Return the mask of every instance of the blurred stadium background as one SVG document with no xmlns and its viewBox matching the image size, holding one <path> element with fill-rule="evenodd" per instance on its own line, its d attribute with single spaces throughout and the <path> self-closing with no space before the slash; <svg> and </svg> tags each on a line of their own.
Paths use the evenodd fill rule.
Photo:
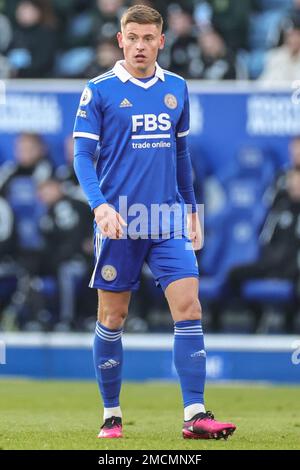
<svg viewBox="0 0 300 470">
<path fill-rule="evenodd" d="M 189 0 L 174 2 L 158 0 L 144 2 L 155 7 L 164 15 L 167 46 L 159 58 L 160 65 L 188 79 L 191 107 L 191 132 L 189 137 L 197 201 L 205 206 L 205 246 L 198 255 L 201 274 L 200 291 L 208 349 L 208 379 L 213 380 L 259 380 L 273 382 L 300 383 L 299 347 L 300 317 L 299 293 L 300 253 L 300 107 L 299 103 L 300 75 L 300 0 Z M 80 94 L 86 80 L 109 69 L 121 57 L 115 39 L 122 10 L 136 2 L 117 0 L 0 0 L 0 77 L 4 89 L 0 104 L 0 336 L 3 348 L 2 363 L 6 345 L 6 364 L 0 365 L 0 374 L 46 378 L 93 378 L 91 347 L 96 308 L 96 293 L 87 287 L 93 263 L 92 242 L 92 216 L 81 192 L 72 168 L 73 150 L 71 134 Z M 145 265 L 141 290 L 133 298 L 124 338 L 126 351 L 125 378 L 131 380 L 175 378 L 171 355 L 172 323 L 162 292 L 156 288 Z"/>
</svg>

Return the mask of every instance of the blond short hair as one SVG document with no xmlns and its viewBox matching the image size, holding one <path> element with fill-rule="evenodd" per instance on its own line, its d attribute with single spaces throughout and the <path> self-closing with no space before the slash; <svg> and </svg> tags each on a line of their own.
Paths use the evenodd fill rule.
<svg viewBox="0 0 300 470">
<path fill-rule="evenodd" d="M 127 24 L 132 22 L 140 24 L 155 24 L 158 28 L 162 30 L 163 24 L 163 19 L 160 13 L 156 10 L 146 5 L 135 5 L 126 10 L 121 19 L 121 25 L 122 31 Z"/>
</svg>

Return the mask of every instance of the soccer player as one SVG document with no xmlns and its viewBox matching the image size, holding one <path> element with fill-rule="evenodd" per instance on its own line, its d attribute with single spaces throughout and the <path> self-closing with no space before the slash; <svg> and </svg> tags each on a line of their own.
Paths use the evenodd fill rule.
<svg viewBox="0 0 300 470">
<path fill-rule="evenodd" d="M 205 410 L 203 395 L 204 391 L 206 358 L 201 321 L 201 308 L 198 297 L 198 268 L 194 251 L 201 247 L 201 231 L 192 183 L 191 165 L 186 138 L 189 131 L 189 103 L 186 82 L 180 76 L 162 69 L 156 62 L 158 51 L 164 47 L 165 36 L 162 32 L 163 17 L 155 10 L 145 5 L 136 5 L 126 11 L 121 20 L 121 31 L 116 35 L 125 59 L 116 63 L 113 69 L 89 81 L 82 95 L 74 127 L 75 149 L 74 168 L 95 216 L 95 266 L 89 286 L 98 289 L 99 305 L 93 352 L 96 376 L 104 405 L 104 420 L 98 438 L 122 438 L 122 415 L 119 399 L 122 376 L 122 332 L 132 291 L 138 289 L 140 273 L 144 262 L 148 264 L 158 285 L 163 289 L 174 321 L 175 330 L 174 347 L 174 363 L 180 379 L 184 405 L 183 438 L 227 438 L 235 429 L 234 424 L 216 421 L 211 413 Z M 130 229 L 137 206 L 145 208 L 148 215 L 154 205 L 180 208 L 185 204 L 191 208 L 188 218 L 190 229 L 188 238 L 184 233 L 178 238 L 179 229 L 174 216 L 167 231 L 163 220 L 153 224 L 151 218 L 139 217 L 140 236 Z M 128 211 L 122 214 L 120 196 L 126 199 Z M 182 212 L 181 221 L 186 220 Z"/>
</svg>

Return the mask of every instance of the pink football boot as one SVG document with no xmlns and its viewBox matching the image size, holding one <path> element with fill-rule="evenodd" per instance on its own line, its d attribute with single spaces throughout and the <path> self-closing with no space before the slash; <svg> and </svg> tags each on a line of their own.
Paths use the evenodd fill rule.
<svg viewBox="0 0 300 470">
<path fill-rule="evenodd" d="M 205 413 L 199 413 L 195 415 L 192 419 L 188 421 L 184 421 L 183 430 L 182 429 L 183 438 L 188 439 L 220 439 L 222 438 L 227 439 L 231 435 L 232 435 L 236 428 L 235 424 L 229 423 L 220 422 L 214 419 L 214 415 L 209 411 Z"/>
<path fill-rule="evenodd" d="M 98 435 L 98 438 L 119 438 L 123 437 L 122 430 L 122 421 L 120 417 L 116 417 L 114 416 L 105 420 L 104 424 L 101 427 L 101 429 Z"/>
</svg>

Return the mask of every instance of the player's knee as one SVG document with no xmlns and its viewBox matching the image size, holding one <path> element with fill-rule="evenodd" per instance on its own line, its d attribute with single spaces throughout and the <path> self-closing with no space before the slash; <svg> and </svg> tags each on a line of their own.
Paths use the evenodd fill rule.
<svg viewBox="0 0 300 470">
<path fill-rule="evenodd" d="M 113 309 L 114 310 L 107 308 L 103 308 L 103 317 L 101 321 L 103 325 L 110 329 L 118 329 L 122 328 L 124 324 L 128 314 L 128 309 L 122 306 L 118 307 Z"/>
<path fill-rule="evenodd" d="M 180 321 L 195 320 L 199 320 L 202 316 L 202 312 L 201 305 L 198 298 L 188 297 L 184 299 L 178 307 L 177 315 L 177 318 L 180 318 Z"/>
</svg>

